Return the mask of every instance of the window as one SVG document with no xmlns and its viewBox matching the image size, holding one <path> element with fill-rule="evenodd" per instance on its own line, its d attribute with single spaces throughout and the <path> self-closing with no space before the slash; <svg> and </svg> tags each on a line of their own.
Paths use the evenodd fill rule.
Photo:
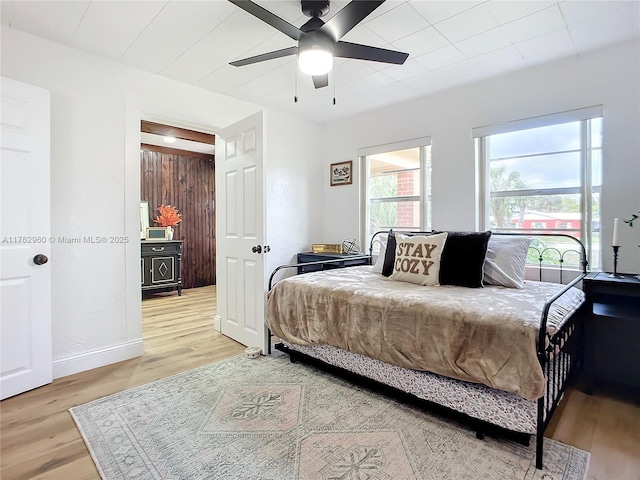
<svg viewBox="0 0 640 480">
<path fill-rule="evenodd" d="M 591 267 L 598 268 L 600 264 L 600 209 L 599 204 L 602 176 L 602 155 L 603 123 L 601 106 L 583 109 L 514 122 L 506 125 L 474 129 L 484 189 L 481 217 L 484 227 L 493 231 L 559 233 L 571 235 L 581 239 L 587 249 Z M 553 245 L 546 245 L 564 251 L 565 241 L 552 239 Z M 567 265 L 578 266 L 577 256 L 566 255 Z M 549 257 L 548 263 L 557 263 Z"/>
<path fill-rule="evenodd" d="M 363 250 L 368 250 L 370 238 L 376 231 L 392 229 L 403 231 L 430 229 L 430 168 L 431 162 L 429 138 L 423 138 L 412 141 L 359 150 L 362 168 L 362 219 L 361 234 L 363 241 Z"/>
</svg>

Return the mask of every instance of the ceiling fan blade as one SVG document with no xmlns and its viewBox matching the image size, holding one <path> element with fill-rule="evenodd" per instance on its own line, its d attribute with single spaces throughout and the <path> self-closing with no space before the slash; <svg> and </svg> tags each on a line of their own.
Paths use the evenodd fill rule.
<svg viewBox="0 0 640 480">
<path fill-rule="evenodd" d="M 381 62 L 402 65 L 410 54 L 399 52 L 376 47 L 340 41 L 334 47 L 334 55 L 337 57 L 357 59 Z"/>
<path fill-rule="evenodd" d="M 249 13 L 295 40 L 299 40 L 302 34 L 302 33 L 298 28 L 255 3 L 249 0 L 229 0 L 230 2 Z"/>
<path fill-rule="evenodd" d="M 231 62 L 230 61 L 230 65 L 238 67 L 252 64 L 264 61 L 283 57 L 297 54 L 298 50 L 298 47 L 290 47 L 287 48 L 259 55 Z"/>
<path fill-rule="evenodd" d="M 329 34 L 337 41 L 352 29 L 383 3 L 386 0 L 353 0 L 339 11 L 318 30 Z"/>
<path fill-rule="evenodd" d="M 323 74 L 325 75 L 318 75 L 311 77 L 313 78 L 313 82 L 316 89 L 328 86 L 328 74 Z"/>
</svg>

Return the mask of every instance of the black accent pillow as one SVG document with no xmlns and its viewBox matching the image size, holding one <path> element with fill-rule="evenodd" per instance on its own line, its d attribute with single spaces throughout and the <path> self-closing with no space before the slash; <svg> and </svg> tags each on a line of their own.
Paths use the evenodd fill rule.
<svg viewBox="0 0 640 480">
<path fill-rule="evenodd" d="M 395 257 L 396 243 L 395 232 L 390 230 L 387 237 L 387 242 L 382 270 L 382 276 L 389 277 L 393 273 Z"/>
<path fill-rule="evenodd" d="M 442 252 L 439 279 L 441 285 L 454 285 L 468 287 L 483 287 L 483 269 L 488 245 L 492 232 L 487 230 L 486 232 L 449 232 Z"/>
</svg>

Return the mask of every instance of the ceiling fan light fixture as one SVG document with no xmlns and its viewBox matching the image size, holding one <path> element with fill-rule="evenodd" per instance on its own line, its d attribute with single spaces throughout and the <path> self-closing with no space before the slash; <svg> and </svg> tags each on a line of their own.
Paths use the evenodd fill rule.
<svg viewBox="0 0 640 480">
<path fill-rule="evenodd" d="M 317 75 L 324 75 L 331 71 L 334 59 L 333 52 L 329 46 L 313 44 L 300 48 L 298 56 L 298 63 L 301 71 L 306 74 L 314 76 Z"/>
</svg>

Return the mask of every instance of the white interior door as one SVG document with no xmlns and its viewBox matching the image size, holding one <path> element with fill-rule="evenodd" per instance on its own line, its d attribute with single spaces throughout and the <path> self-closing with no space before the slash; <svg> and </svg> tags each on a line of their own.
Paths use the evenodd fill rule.
<svg viewBox="0 0 640 480">
<path fill-rule="evenodd" d="M 216 136 L 216 196 L 218 200 L 216 208 L 217 266 L 217 293 L 221 332 L 246 346 L 258 346 L 265 351 L 266 341 L 264 318 L 265 285 L 264 264 L 263 136 L 263 113 L 259 112 L 218 132 Z"/>
<path fill-rule="evenodd" d="M 2 77 L 1 81 L 0 182 L 0 241 L 0 397 L 3 399 L 52 382 L 51 295 L 50 244 L 50 94 L 46 90 Z"/>
</svg>

